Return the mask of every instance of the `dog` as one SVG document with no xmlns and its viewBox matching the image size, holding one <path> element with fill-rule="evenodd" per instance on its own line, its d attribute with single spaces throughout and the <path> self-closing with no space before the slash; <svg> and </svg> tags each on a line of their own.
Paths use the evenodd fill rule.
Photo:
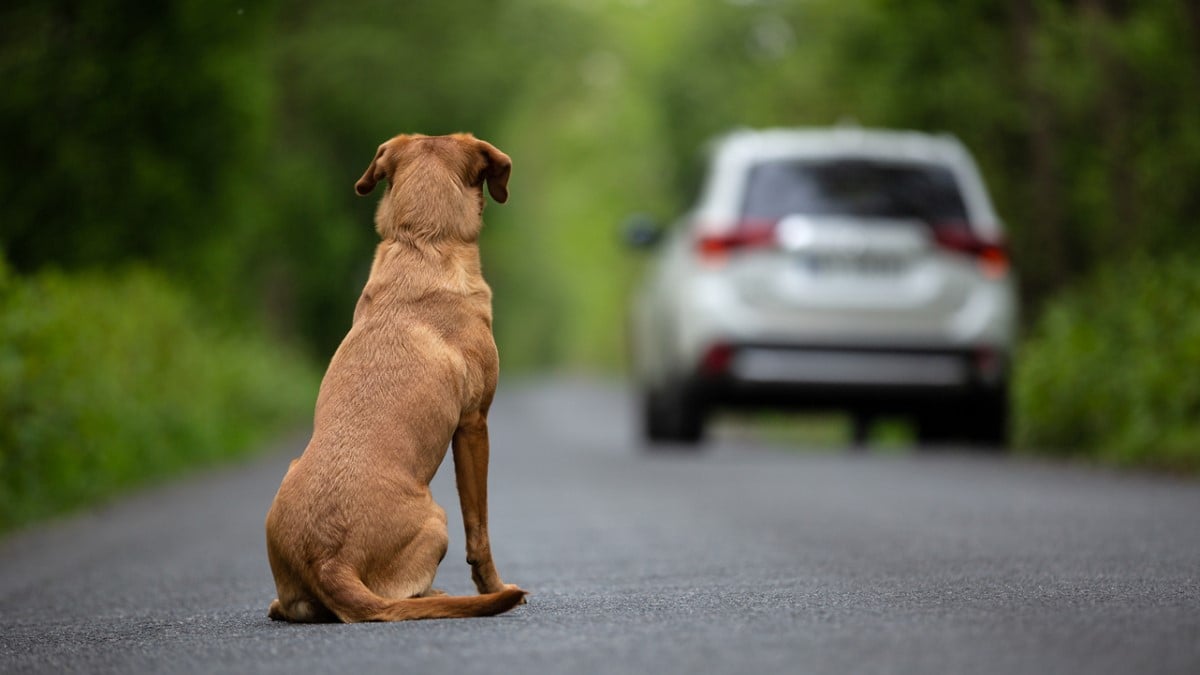
<svg viewBox="0 0 1200 675">
<path fill-rule="evenodd" d="M 498 356 L 492 333 L 491 291 L 482 276 L 477 241 L 482 225 L 484 183 L 495 202 L 507 202 L 511 159 L 496 147 L 467 133 L 444 136 L 402 134 L 383 143 L 354 189 L 361 197 L 370 194 L 379 182 L 388 182 L 377 208 L 375 223 L 380 239 L 366 285 L 356 305 L 351 328 L 331 360 L 317 395 L 312 439 L 300 457 L 291 463 L 266 517 L 267 553 L 279 596 L 269 606 L 269 618 L 295 622 L 352 622 L 489 616 L 523 603 L 526 591 L 502 581 L 493 562 L 488 532 L 487 487 L 489 448 L 487 417 L 497 384 Z M 467 558 L 479 596 L 450 596 L 430 586 L 449 545 L 445 512 L 433 499 L 428 486 L 451 446 L 466 538 Z"/>
</svg>

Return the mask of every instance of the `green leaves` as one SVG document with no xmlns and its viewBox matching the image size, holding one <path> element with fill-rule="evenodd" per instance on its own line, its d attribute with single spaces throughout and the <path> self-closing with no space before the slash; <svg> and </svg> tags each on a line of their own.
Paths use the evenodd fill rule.
<svg viewBox="0 0 1200 675">
<path fill-rule="evenodd" d="M 6 96 L 0 106 L 0 144 L 6 149 L 0 164 L 0 199 L 6 210 L 0 242 L 15 267 L 26 272 L 49 263 L 74 267 L 143 259 L 189 271 L 192 260 L 184 251 L 220 236 L 222 227 L 236 220 L 230 189 L 238 167 L 252 161 L 263 140 L 265 69 L 255 61 L 257 40 L 265 39 L 266 13 L 254 9 L 238 11 L 237 3 L 167 2 L 150 6 L 129 2 L 72 3 L 59 1 L 4 9 L 0 21 L 6 25 L 6 39 L 0 42 L 0 77 L 6 82 Z"/>
<path fill-rule="evenodd" d="M 1112 463 L 1194 471 L 1200 469 L 1200 377 L 1200 317 L 1194 310 L 1200 294 L 1200 273 L 1194 263 L 1183 256 L 1163 261 L 1142 260 L 1110 268 L 1051 302 L 1018 356 L 1015 386 L 1018 443 L 1040 452 L 1093 458 Z"/>
<path fill-rule="evenodd" d="M 144 270 L 70 276 L 48 272 L 23 280 L 0 269 L 0 530 L 106 497 L 116 491 L 193 466 L 240 455 L 289 426 L 304 424 L 315 398 L 316 376 L 297 355 L 242 334 L 227 331 L 158 274 Z"/>
</svg>

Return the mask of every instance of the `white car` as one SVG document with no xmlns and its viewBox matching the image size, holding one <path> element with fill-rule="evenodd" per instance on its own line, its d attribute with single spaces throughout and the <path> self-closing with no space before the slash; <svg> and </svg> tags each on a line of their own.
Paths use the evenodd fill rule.
<svg viewBox="0 0 1200 675">
<path fill-rule="evenodd" d="M 626 233 L 633 245 L 658 248 L 649 273 L 632 302 L 630 344 L 634 379 L 643 399 L 644 435 L 651 442 L 695 443 L 703 437 L 706 421 L 714 409 L 737 406 L 841 409 L 854 414 L 859 436 L 873 417 L 886 414 L 911 415 L 921 442 L 965 441 L 998 448 L 1006 443 L 1008 385 L 1016 319 L 1016 298 L 1002 227 L 974 161 L 959 140 L 947 135 L 836 128 L 828 129 L 737 131 L 718 139 L 711 147 L 707 175 L 694 208 L 664 233 L 639 220 Z"/>
</svg>

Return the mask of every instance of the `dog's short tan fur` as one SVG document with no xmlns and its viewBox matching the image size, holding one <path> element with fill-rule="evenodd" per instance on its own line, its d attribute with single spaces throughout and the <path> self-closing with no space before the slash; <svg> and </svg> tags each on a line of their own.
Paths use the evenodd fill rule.
<svg viewBox="0 0 1200 675">
<path fill-rule="evenodd" d="M 482 223 L 483 183 L 497 202 L 506 202 L 511 161 L 503 152 L 468 134 L 446 136 L 400 135 L 384 143 L 355 188 L 360 195 L 369 194 L 381 180 L 389 182 L 375 216 L 380 238 L 368 280 L 355 309 L 352 327 L 332 359 L 318 394 L 312 440 L 285 475 L 266 520 L 268 556 L 279 596 L 268 609 L 270 618 L 294 621 L 360 621 L 481 616 L 503 612 L 522 602 L 525 591 L 502 582 L 493 565 L 487 526 L 488 412 L 497 382 L 498 358 L 491 331 L 491 291 L 481 275 L 477 240 Z M 452 448 L 472 576 L 480 596 L 450 597 L 430 587 L 447 547 L 446 515 L 433 500 L 428 487 L 450 444 Z"/>
</svg>

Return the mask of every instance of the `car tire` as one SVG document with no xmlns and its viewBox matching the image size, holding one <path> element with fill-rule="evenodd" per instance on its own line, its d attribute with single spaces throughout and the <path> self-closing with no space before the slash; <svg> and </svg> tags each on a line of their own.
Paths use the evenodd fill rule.
<svg viewBox="0 0 1200 675">
<path fill-rule="evenodd" d="M 1008 410 L 1007 389 L 1000 389 L 977 395 L 959 404 L 948 404 L 935 410 L 927 411 L 918 416 L 916 423 L 918 441 L 924 445 L 936 445 L 954 443 L 966 443 L 976 449 L 1002 452 L 1006 448 L 1008 439 Z"/>
<path fill-rule="evenodd" d="M 676 385 L 657 390 L 649 390 L 643 393 L 643 435 L 652 445 L 671 444 L 695 446 L 703 439 L 706 414 L 698 398 L 685 387 Z"/>
<path fill-rule="evenodd" d="M 970 404 L 967 414 L 962 417 L 970 431 L 969 438 L 977 448 L 993 451 L 1003 452 L 1007 448 L 1009 437 L 1009 411 L 1007 389 L 1002 388 L 979 396 Z"/>
</svg>

